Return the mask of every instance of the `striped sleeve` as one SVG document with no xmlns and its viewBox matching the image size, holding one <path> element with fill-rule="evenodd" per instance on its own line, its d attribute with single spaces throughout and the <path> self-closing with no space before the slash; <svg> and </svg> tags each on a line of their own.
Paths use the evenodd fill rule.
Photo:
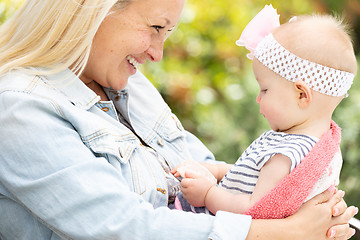
<svg viewBox="0 0 360 240">
<path fill-rule="evenodd" d="M 281 154 L 289 158 L 291 162 L 291 171 L 295 168 L 312 148 L 319 139 L 305 135 L 288 134 L 271 130 L 264 133 L 258 138 L 247 148 L 234 165 L 221 181 L 220 186 L 230 191 L 239 192 L 248 194 L 252 193 L 256 185 L 259 175 L 261 169 L 267 161 L 276 154 Z"/>
</svg>

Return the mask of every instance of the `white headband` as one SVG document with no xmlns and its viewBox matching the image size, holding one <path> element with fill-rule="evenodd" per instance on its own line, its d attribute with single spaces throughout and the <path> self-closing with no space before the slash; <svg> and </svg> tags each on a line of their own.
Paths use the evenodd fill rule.
<svg viewBox="0 0 360 240">
<path fill-rule="evenodd" d="M 265 66 L 282 77 L 292 82 L 296 82 L 298 80 L 302 80 L 312 89 L 321 93 L 332 96 L 341 96 L 346 95 L 353 82 L 354 74 L 325 66 L 300 58 L 286 49 L 275 40 L 272 34 L 269 34 L 258 44 L 253 55 Z"/>
</svg>

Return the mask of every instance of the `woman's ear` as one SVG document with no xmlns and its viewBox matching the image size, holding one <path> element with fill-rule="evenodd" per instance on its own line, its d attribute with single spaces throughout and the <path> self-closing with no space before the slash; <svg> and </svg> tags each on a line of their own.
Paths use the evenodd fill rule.
<svg viewBox="0 0 360 240">
<path fill-rule="evenodd" d="M 298 104 L 301 108 L 305 108 L 309 106 L 312 100 L 313 94 L 312 95 L 312 91 L 310 88 L 305 82 L 301 80 L 297 80 L 294 84 L 295 89 L 297 93 L 297 96 Z"/>
</svg>

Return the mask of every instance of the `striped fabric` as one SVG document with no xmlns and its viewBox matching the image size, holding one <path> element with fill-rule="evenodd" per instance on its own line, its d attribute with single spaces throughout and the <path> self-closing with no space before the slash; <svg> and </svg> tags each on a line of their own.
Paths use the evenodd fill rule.
<svg viewBox="0 0 360 240">
<path fill-rule="evenodd" d="M 276 154 L 282 154 L 288 157 L 291 161 L 291 171 L 295 168 L 315 144 L 319 139 L 305 135 L 289 134 L 270 130 L 264 133 L 251 144 L 240 157 L 234 165 L 221 181 L 219 185 L 227 190 L 236 192 L 237 193 L 241 193 L 252 194 L 254 189 L 261 169 L 270 158 Z"/>
</svg>

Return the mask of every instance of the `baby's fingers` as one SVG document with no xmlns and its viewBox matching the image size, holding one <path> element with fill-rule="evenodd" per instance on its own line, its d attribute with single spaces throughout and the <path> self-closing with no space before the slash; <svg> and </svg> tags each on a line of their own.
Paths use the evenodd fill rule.
<svg viewBox="0 0 360 240">
<path fill-rule="evenodd" d="M 183 180 L 182 178 L 181 185 L 183 191 L 183 188 L 188 188 L 192 186 L 193 184 L 194 179 L 188 178 L 184 178 Z"/>
</svg>

